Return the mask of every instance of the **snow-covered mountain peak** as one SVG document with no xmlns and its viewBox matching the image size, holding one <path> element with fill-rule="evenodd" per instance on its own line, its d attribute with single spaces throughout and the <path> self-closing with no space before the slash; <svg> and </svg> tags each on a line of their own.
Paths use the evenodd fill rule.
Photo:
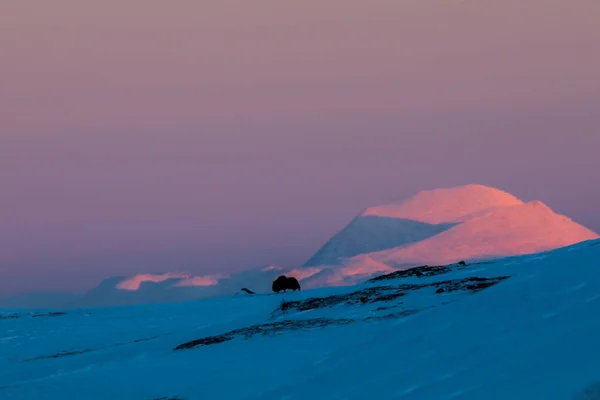
<svg viewBox="0 0 600 400">
<path fill-rule="evenodd" d="M 599 238 L 596 233 L 578 224 L 566 216 L 555 213 L 549 206 L 537 200 L 526 203 L 511 194 L 494 188 L 473 184 L 459 187 L 423 191 L 401 203 L 384 205 L 369 208 L 325 244 L 308 262 L 307 266 L 329 265 L 352 266 L 355 271 L 360 265 L 360 255 L 368 254 L 369 262 L 364 264 L 367 270 L 373 263 L 398 268 L 405 268 L 421 264 L 441 264 L 467 260 L 518 255 L 545 251 Z"/>
<path fill-rule="evenodd" d="M 596 233 L 557 213 L 540 201 L 525 202 L 504 191 L 480 185 L 467 185 L 459 187 L 424 191 L 403 202 L 369 208 L 336 234 L 302 266 L 281 267 L 269 265 L 228 275 L 197 275 L 187 272 L 141 273 L 133 276 L 111 278 L 83 295 L 71 297 L 61 306 L 82 307 L 179 301 L 235 294 L 245 287 L 258 294 L 271 292 L 271 283 L 279 275 L 293 276 L 299 280 L 303 289 L 349 285 L 364 281 L 375 275 L 426 264 L 438 265 L 542 252 L 597 238 Z M 65 296 L 50 296 L 48 301 L 35 300 L 44 307 L 54 304 Z M 0 304 L 16 304 L 10 299 L 0 299 Z"/>
<path fill-rule="evenodd" d="M 466 216 L 492 208 L 520 205 L 524 202 L 508 193 L 498 189 L 477 184 L 470 184 L 463 186 L 422 191 L 414 196 L 400 203 L 382 205 L 368 208 L 360 215 L 365 216 L 376 216 L 408 219 L 431 224 L 437 224 L 462 221 Z"/>
</svg>

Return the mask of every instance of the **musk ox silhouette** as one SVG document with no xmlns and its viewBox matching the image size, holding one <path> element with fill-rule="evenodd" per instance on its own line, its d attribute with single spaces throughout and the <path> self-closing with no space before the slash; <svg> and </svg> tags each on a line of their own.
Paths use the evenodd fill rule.
<svg viewBox="0 0 600 400">
<path fill-rule="evenodd" d="M 294 290 L 292 291 L 301 290 L 301 287 L 298 281 L 295 277 L 288 277 L 286 281 L 287 287 L 285 287 L 289 290 Z"/>
<path fill-rule="evenodd" d="M 291 290 L 295 291 L 296 290 L 301 290 L 300 284 L 297 279 L 293 277 L 280 276 L 272 283 L 272 290 L 277 293 L 281 291 Z"/>
</svg>

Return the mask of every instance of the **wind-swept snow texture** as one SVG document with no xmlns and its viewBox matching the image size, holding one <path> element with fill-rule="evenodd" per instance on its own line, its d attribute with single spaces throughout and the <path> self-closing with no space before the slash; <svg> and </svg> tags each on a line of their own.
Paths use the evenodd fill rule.
<svg viewBox="0 0 600 400">
<path fill-rule="evenodd" d="M 0 314 L 0 399 L 25 399 L 148 400 L 161 399 L 360 399 L 461 400 L 582 399 L 584 391 L 597 392 L 600 372 L 600 241 L 591 241 L 546 253 L 501 259 L 484 263 L 471 263 L 397 271 L 356 286 L 318 289 L 277 295 L 239 295 L 192 302 L 43 312 L 4 309 Z"/>
</svg>

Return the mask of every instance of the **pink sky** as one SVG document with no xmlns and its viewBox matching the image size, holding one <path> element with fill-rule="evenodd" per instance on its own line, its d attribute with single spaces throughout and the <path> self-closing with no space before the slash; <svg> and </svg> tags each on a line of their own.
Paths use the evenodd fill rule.
<svg viewBox="0 0 600 400">
<path fill-rule="evenodd" d="M 594 230 L 600 232 L 600 156 L 600 3 L 596 0 L 504 0 L 500 1 L 396 0 L 211 1 L 108 0 L 92 3 L 75 0 L 2 0 L 0 12 L 0 294 L 24 290 L 85 290 L 106 276 L 188 269 L 200 273 L 219 273 L 266 264 L 298 265 L 364 207 L 410 196 L 420 190 L 475 182 L 495 186 L 526 200 L 538 199 Z"/>
</svg>

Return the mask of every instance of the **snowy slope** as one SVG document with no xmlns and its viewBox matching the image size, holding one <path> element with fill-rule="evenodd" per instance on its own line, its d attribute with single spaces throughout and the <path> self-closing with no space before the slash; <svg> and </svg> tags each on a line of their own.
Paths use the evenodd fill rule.
<svg viewBox="0 0 600 400">
<path fill-rule="evenodd" d="M 527 254 L 554 249 L 585 241 L 600 238 L 597 234 L 566 217 L 555 213 L 549 207 L 538 201 L 525 203 L 512 195 L 497 189 L 479 185 L 467 185 L 453 188 L 424 191 L 401 203 L 368 208 L 358 219 L 371 218 L 370 224 L 358 224 L 354 221 L 326 244 L 312 257 L 306 266 L 358 264 L 358 260 L 352 258 L 358 254 L 367 255 L 369 260 L 392 267 L 403 268 L 420 264 L 435 264 Z M 402 226 L 406 228 L 396 237 L 389 226 Z"/>
<path fill-rule="evenodd" d="M 453 227 L 453 223 L 437 224 L 431 224 L 407 219 L 382 216 L 361 215 L 356 218 L 341 231 L 337 234 L 307 262 L 304 266 L 333 265 L 339 264 L 342 258 L 346 258 L 368 253 L 380 251 L 404 245 L 416 243 L 432 237 Z"/>
<path fill-rule="evenodd" d="M 375 259 L 384 263 L 408 263 L 412 264 L 427 263 L 448 263 L 460 260 L 526 254 L 549 250 L 592 239 L 597 238 L 595 233 L 575 223 L 567 217 L 555 213 L 548 207 L 539 201 L 535 201 L 519 205 L 495 208 L 474 215 L 445 232 L 410 246 L 370 255 Z"/>
<path fill-rule="evenodd" d="M 5 399 L 204 399 L 479 399 L 571 399 L 600 380 L 600 275 L 600 241 L 591 241 L 547 253 L 500 259 L 493 262 L 411 270 L 352 287 L 325 288 L 279 295 L 239 295 L 192 302 L 92 309 L 68 310 L 64 315 L 4 310 L 0 319 L 0 398 Z"/>
<path fill-rule="evenodd" d="M 437 224 L 462 221 L 467 217 L 473 214 L 493 208 L 515 206 L 523 204 L 523 201 L 508 193 L 495 188 L 477 184 L 471 184 L 462 186 L 422 191 L 410 198 L 400 203 L 372 207 L 365 210 L 361 215 L 400 218 L 432 224 Z"/>
</svg>

